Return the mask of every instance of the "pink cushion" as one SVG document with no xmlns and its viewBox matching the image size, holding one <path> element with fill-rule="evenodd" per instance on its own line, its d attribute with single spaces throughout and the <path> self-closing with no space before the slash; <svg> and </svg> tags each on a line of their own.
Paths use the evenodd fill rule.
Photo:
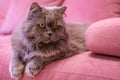
<svg viewBox="0 0 120 80">
<path fill-rule="evenodd" d="M 26 14 L 29 7 L 30 7 L 31 3 L 36 1 L 37 2 L 41 4 L 41 5 L 50 6 L 58 5 L 58 6 L 62 4 L 63 0 L 24 0 L 26 1 L 20 0 L 15 1 L 17 0 L 11 0 L 11 2 L 10 7 L 5 20 L 4 24 L 3 24 L 1 29 L 0 30 L 1 33 L 6 33 L 7 34 L 12 32 L 14 28 L 18 26 L 21 22 L 25 16 L 25 14 Z"/>
<path fill-rule="evenodd" d="M 8 9 L 10 4 L 10 0 L 0 0 L 0 27 L 1 27 L 3 23 Z"/>
<path fill-rule="evenodd" d="M 22 80 L 120 80 L 120 69 L 119 71 L 120 60 L 119 58 L 113 57 L 102 56 L 95 54 L 91 53 L 91 51 L 87 51 L 89 52 L 85 52 L 62 60 L 56 61 L 46 66 L 36 77 L 32 78 L 26 76 L 26 73 L 24 76 Z M 0 36 L 0 80 L 14 80 L 10 77 L 9 70 L 10 52 L 10 36 Z"/>
<path fill-rule="evenodd" d="M 0 14 L 0 28 L 3 23 L 4 21 L 4 16 Z"/>
<path fill-rule="evenodd" d="M 92 23 L 99 20 L 111 17 L 115 17 L 120 15 L 120 13 L 119 15 L 114 12 L 118 11 L 119 12 L 119 10 L 120 6 L 116 3 L 119 2 L 120 2 L 119 0 L 65 0 L 64 4 L 62 4 L 67 6 L 67 10 L 66 13 L 67 17 L 65 17 L 65 19 L 67 22 L 78 23 L 83 22 L 88 23 Z"/>
<path fill-rule="evenodd" d="M 104 54 L 118 56 L 120 56 L 120 18 L 113 18 L 111 19 L 103 20 L 95 23 L 88 28 L 86 35 L 86 44 L 89 49 L 94 52 Z"/>
</svg>

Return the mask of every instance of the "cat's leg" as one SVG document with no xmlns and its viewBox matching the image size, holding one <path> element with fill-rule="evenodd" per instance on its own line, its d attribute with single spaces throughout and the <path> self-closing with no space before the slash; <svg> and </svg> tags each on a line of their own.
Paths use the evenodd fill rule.
<svg viewBox="0 0 120 80">
<path fill-rule="evenodd" d="M 40 51 L 34 51 L 28 54 L 25 58 L 26 61 L 30 61 L 32 59 L 36 57 L 41 57 L 41 62 L 42 60 L 43 65 L 45 65 L 49 63 L 50 63 L 58 58 L 59 58 L 60 54 L 60 51 L 58 50 L 54 51 L 48 52 L 45 53 L 41 53 Z"/>
<path fill-rule="evenodd" d="M 12 57 L 11 60 L 9 67 L 11 77 L 17 80 L 21 78 L 23 74 L 24 70 L 24 66 L 25 66 L 23 61 L 21 61 L 23 60 L 17 57 Z"/>
<path fill-rule="evenodd" d="M 26 67 L 26 74 L 29 76 L 33 77 L 40 72 L 43 66 L 43 64 L 40 56 L 36 57 L 38 56 L 34 57 L 29 61 L 28 62 L 27 66 Z"/>
</svg>

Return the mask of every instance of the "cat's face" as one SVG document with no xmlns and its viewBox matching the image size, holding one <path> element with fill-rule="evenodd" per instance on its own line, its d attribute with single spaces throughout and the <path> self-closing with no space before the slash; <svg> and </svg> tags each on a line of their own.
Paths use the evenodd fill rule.
<svg viewBox="0 0 120 80">
<path fill-rule="evenodd" d="M 54 7 L 50 8 L 46 7 L 40 7 L 35 1 L 31 6 L 29 11 L 28 14 L 26 21 L 27 23 L 25 28 L 24 26 L 25 34 L 26 35 L 28 36 L 26 37 L 33 38 L 37 41 L 35 42 L 41 42 L 47 44 L 51 42 L 55 42 L 57 41 L 66 39 L 68 35 L 67 34 L 65 27 L 65 24 L 63 19 L 63 15 L 66 8 L 67 7 Z"/>
</svg>

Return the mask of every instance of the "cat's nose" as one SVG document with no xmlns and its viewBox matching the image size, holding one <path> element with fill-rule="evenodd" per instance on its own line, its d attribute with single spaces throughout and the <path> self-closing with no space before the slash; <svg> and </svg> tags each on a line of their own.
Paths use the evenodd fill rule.
<svg viewBox="0 0 120 80">
<path fill-rule="evenodd" d="M 48 33 L 49 37 L 50 36 L 54 35 L 52 33 Z"/>
</svg>

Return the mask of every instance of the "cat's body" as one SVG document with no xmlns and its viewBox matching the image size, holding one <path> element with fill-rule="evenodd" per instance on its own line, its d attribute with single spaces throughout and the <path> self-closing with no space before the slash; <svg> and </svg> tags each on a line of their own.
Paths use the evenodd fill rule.
<svg viewBox="0 0 120 80">
<path fill-rule="evenodd" d="M 13 35 L 11 40 L 12 58 L 11 56 L 10 70 L 11 76 L 16 79 L 17 79 L 21 78 L 24 70 L 24 67 L 28 76 L 35 76 L 41 69 L 44 65 L 45 64 L 57 59 L 62 58 L 68 57 L 84 51 L 86 50 L 86 49 L 84 41 L 84 35 L 87 28 L 87 26 L 80 25 L 66 24 L 65 23 L 63 19 L 63 15 L 66 8 L 66 7 L 59 8 L 53 9 L 41 8 L 37 3 L 33 3 L 31 6 L 30 10 L 27 17 L 20 27 L 17 29 L 16 30 Z M 26 67 L 25 69 L 25 65 L 26 63 Z"/>
</svg>

